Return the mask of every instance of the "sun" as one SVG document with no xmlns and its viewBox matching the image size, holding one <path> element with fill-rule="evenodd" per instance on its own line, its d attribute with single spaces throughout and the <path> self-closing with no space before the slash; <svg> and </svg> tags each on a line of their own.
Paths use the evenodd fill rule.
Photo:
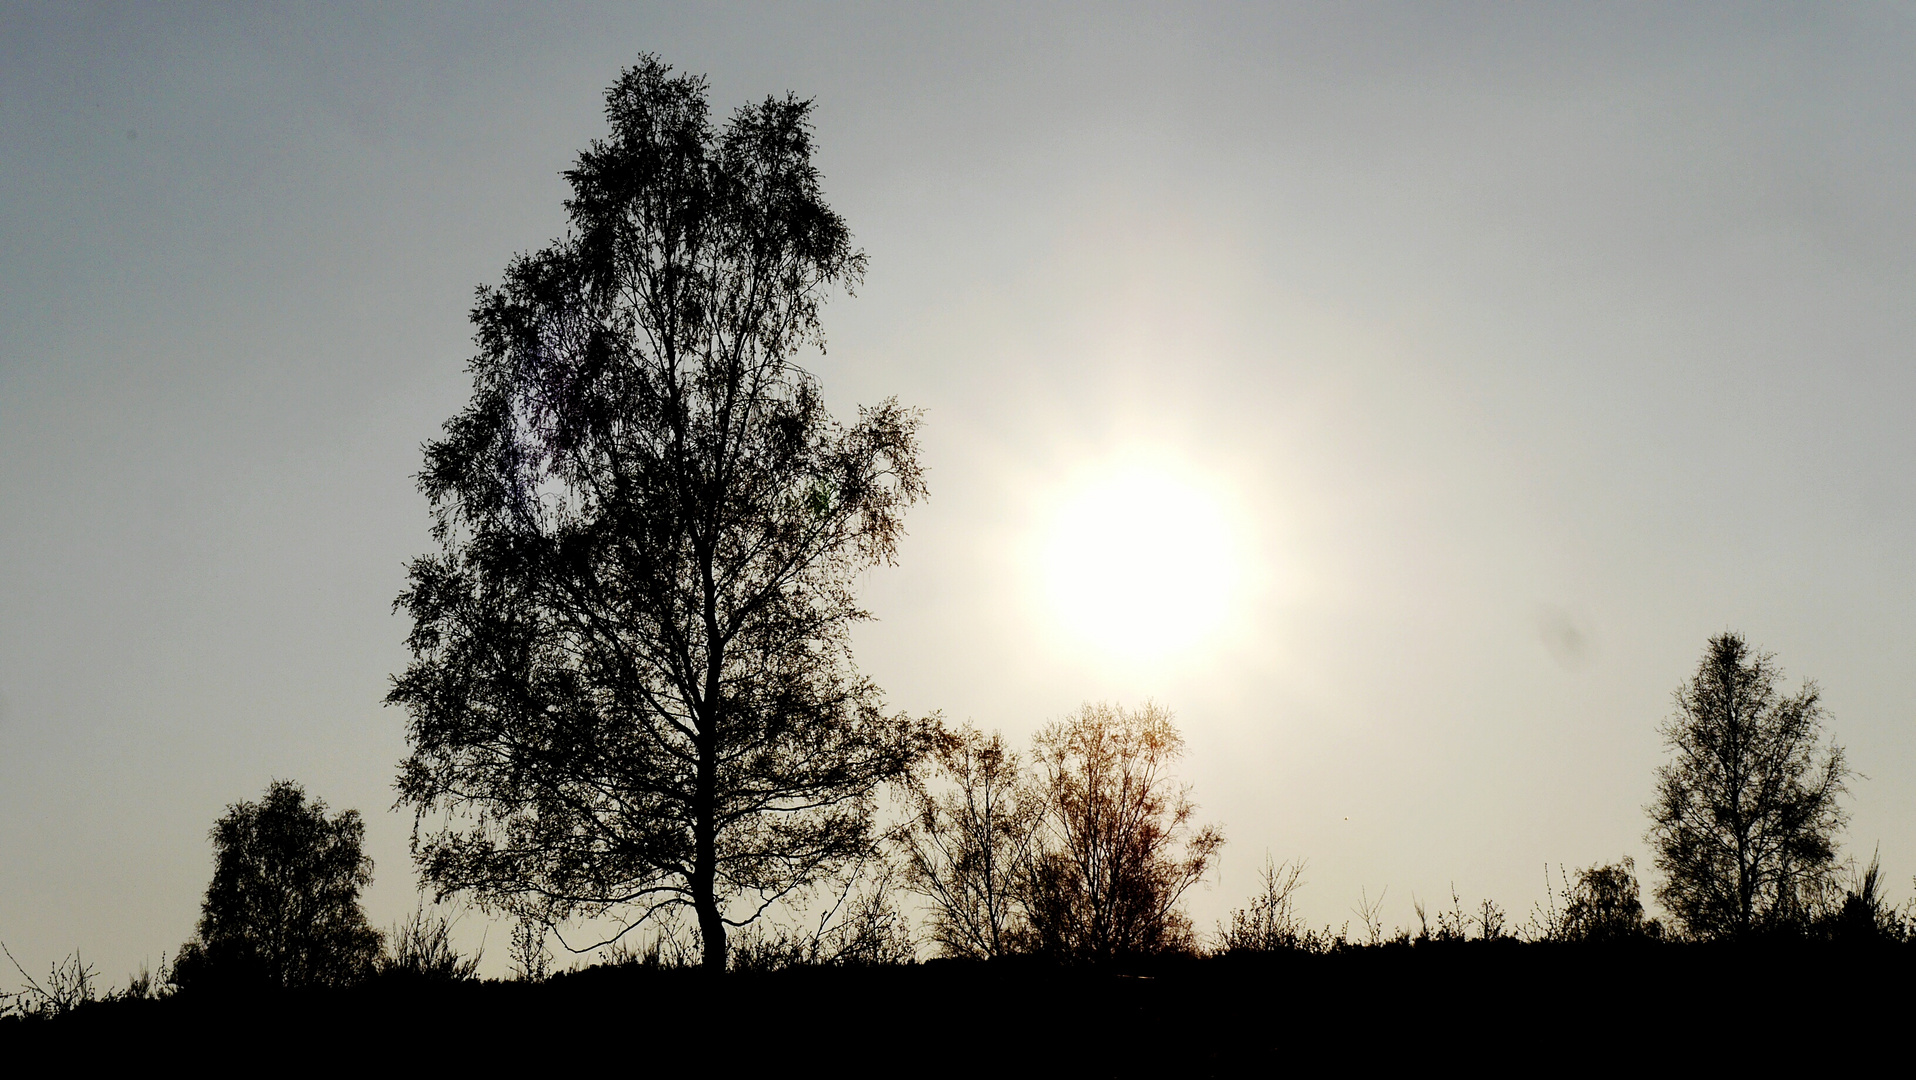
<svg viewBox="0 0 1916 1080">
<path fill-rule="evenodd" d="M 1161 465 L 1133 464 L 1112 468 L 1087 479 L 1058 505 L 1044 543 L 1042 575 L 1052 611 L 1061 626 L 1077 640 L 1121 657 L 1141 660 L 1162 658 L 1195 647 L 1220 629 L 1230 611 L 1240 578 L 1233 530 L 1220 497 L 1207 486 Z"/>
</svg>

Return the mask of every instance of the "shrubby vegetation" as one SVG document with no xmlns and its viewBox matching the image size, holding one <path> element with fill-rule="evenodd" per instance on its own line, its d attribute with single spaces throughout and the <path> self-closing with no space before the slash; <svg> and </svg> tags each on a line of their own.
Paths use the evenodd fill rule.
<svg viewBox="0 0 1916 1080">
<path fill-rule="evenodd" d="M 1534 922 L 1536 936 L 1544 940 L 1571 942 L 1610 942 L 1662 938 L 1662 924 L 1646 918 L 1640 900 L 1634 860 L 1626 856 L 1612 864 L 1590 866 L 1578 871 L 1574 883 L 1566 880 L 1559 893 L 1551 897 L 1543 918 Z"/>
<path fill-rule="evenodd" d="M 1770 655 L 1752 651 L 1738 634 L 1726 633 L 1712 638 L 1696 674 L 1675 693 L 1677 711 L 1662 728 L 1674 759 L 1658 771 L 1650 835 L 1663 878 L 1657 897 L 1689 935 L 1704 939 L 1733 938 L 1791 928 L 1816 917 L 1816 906 L 1835 886 L 1837 838 L 1847 816 L 1838 802 L 1851 773 L 1839 745 L 1819 746 L 1825 716 L 1816 684 L 1807 682 L 1795 695 L 1782 692 L 1780 671 Z"/>
<path fill-rule="evenodd" d="M 1168 771 L 1183 747 L 1169 712 L 1151 703 L 1135 711 L 1103 704 L 1091 704 L 1045 729 L 1034 739 L 1035 766 L 1028 771 L 996 732 L 988 737 L 968 726 L 947 733 L 932 760 L 929 777 L 920 777 L 910 790 L 911 818 L 900 834 L 909 884 L 930 902 L 932 936 L 949 957 L 994 957 L 1027 952 L 1073 961 L 1103 961 L 1199 948 L 1179 901 L 1213 863 L 1224 837 L 1214 825 L 1195 829 L 1188 789 L 1174 785 Z"/>
<path fill-rule="evenodd" d="M 1025 949 L 1029 935 L 1021 911 L 1020 892 L 1037 830 L 1038 807 L 1018 754 L 1006 747 L 999 732 L 988 737 L 969 725 L 942 733 L 928 763 L 930 776 L 914 776 L 906 796 L 910 817 L 898 834 L 908 886 L 932 902 L 929 929 L 933 941 L 946 956 L 976 958 L 1003 956 Z"/>
<path fill-rule="evenodd" d="M 359 893 L 372 880 L 373 864 L 362 852 L 364 825 L 357 811 L 348 810 L 329 818 L 324 801 L 308 801 L 299 784 L 276 780 L 258 803 L 236 802 L 214 826 L 215 870 L 203 902 L 197 934 L 180 949 L 170 980 L 182 988 L 200 982 L 267 985 L 284 988 L 347 985 L 364 979 L 377 968 L 382 936 L 367 923 Z"/>
<path fill-rule="evenodd" d="M 1844 873 L 1835 861 L 1846 768 L 1840 746 L 1819 746 L 1823 717 L 1813 684 L 1785 696 L 1773 660 L 1726 634 L 1712 640 L 1697 674 L 1677 692 L 1677 713 L 1664 729 L 1675 759 L 1660 771 L 1649 836 L 1662 877 L 1656 890 L 1674 922 L 1649 917 L 1632 858 L 1563 871 L 1520 927 L 1490 898 L 1468 909 L 1454 888 L 1444 906 L 1415 899 L 1416 928 L 1385 928 L 1367 892 L 1341 926 L 1308 926 L 1298 908 L 1306 864 L 1266 860 L 1258 890 L 1207 935 L 1194 930 L 1181 901 L 1217 860 L 1223 832 L 1197 823 L 1190 791 L 1171 774 L 1184 746 L 1168 709 L 1089 704 L 1041 730 L 1026 757 L 971 725 L 939 726 L 937 737 L 900 789 L 902 813 L 885 851 L 876 850 L 727 941 L 728 968 L 737 972 L 911 965 L 927 947 L 940 957 L 1099 966 L 1205 958 L 1299 957 L 1488 944 L 1604 948 L 1785 940 L 1847 947 L 1911 944 L 1916 913 L 1886 899 L 1879 859 Z M 424 904 L 383 935 L 368 924 L 359 897 L 373 876 L 357 811 L 333 813 L 291 781 L 276 781 L 257 802 L 234 803 L 210 831 L 216 860 L 196 932 L 171 962 L 133 974 L 123 988 L 102 992 L 97 970 L 75 952 L 36 979 L 6 953 L 21 987 L 0 997 L 0 1017 L 56 1019 L 97 1003 L 148 1001 L 215 988 L 336 989 L 379 982 L 447 985 L 476 981 L 480 958 L 454 946 L 452 920 Z M 694 968 L 709 959 L 698 928 L 665 911 L 638 945 L 627 933 L 596 949 L 606 970 Z M 520 917 L 511 936 L 512 979 L 537 984 L 555 976 L 548 924 Z M 907 915 L 904 897 L 916 895 L 926 909 L 922 928 Z"/>
<path fill-rule="evenodd" d="M 97 970 L 85 962 L 78 951 L 52 964 L 44 981 L 33 978 L 4 946 L 0 948 L 23 983 L 18 993 L 0 993 L 0 1018 L 9 1014 L 38 1019 L 50 1019 L 70 1013 L 79 1006 L 96 1000 Z"/>
<path fill-rule="evenodd" d="M 1218 950 L 1226 955 L 1261 954 L 1295 951 L 1315 952 L 1324 950 L 1327 943 L 1306 925 L 1296 911 L 1296 896 L 1304 883 L 1302 862 L 1273 863 L 1268 856 L 1262 876 L 1262 889 L 1250 899 L 1246 906 L 1233 911 L 1227 925 L 1220 925 L 1218 933 Z"/>
<path fill-rule="evenodd" d="M 412 915 L 394 927 L 385 937 L 386 949 L 377 962 L 377 971 L 382 976 L 432 982 L 454 982 L 476 978 L 482 955 L 476 952 L 469 956 L 460 953 L 452 941 L 453 920 L 443 915 L 429 912 L 422 899 Z"/>
</svg>

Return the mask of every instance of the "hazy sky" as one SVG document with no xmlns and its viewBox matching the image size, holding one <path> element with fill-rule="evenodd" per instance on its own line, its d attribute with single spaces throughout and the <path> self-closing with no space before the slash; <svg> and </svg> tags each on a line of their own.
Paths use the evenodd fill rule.
<svg viewBox="0 0 1916 1080">
<path fill-rule="evenodd" d="M 1495 897 L 1521 921 L 1551 866 L 1637 856 L 1670 696 L 1714 633 L 1735 628 L 1821 687 L 1856 768 L 1850 851 L 1880 850 L 1898 899 L 1916 868 L 1916 481 L 1916 369 L 1916 15 L 1890 6 L 945 7 L 345 6 L 268 8 L 0 6 L 0 938 L 34 968 L 78 947 L 112 980 L 188 937 L 212 861 L 205 833 L 222 808 L 285 776 L 368 818 L 374 923 L 386 926 L 415 902 L 405 815 L 389 811 L 404 718 L 379 702 L 406 658 L 392 600 L 428 537 L 417 450 L 465 400 L 471 290 L 561 231 L 562 168 L 600 132 L 603 88 L 644 50 L 709 78 L 718 110 L 788 89 L 814 98 L 825 189 L 871 258 L 867 286 L 826 311 L 830 355 L 810 359 L 840 415 L 890 394 L 922 408 L 932 499 L 912 513 L 899 567 L 870 575 L 859 659 L 897 707 L 1000 728 L 1018 741 L 1088 698 L 1170 705 L 1189 739 L 1182 774 L 1229 840 L 1219 874 L 1190 904 L 1201 928 L 1244 899 L 1265 857 L 1309 859 L 1305 914 L 1334 925 L 1386 887 L 1385 922 L 1410 923 L 1412 897 Z M 1226 594 L 1182 647 L 1125 651 L 1056 610 L 1059 508 L 1124 502 L 1169 546 L 1188 523 L 1191 589 Z"/>
</svg>

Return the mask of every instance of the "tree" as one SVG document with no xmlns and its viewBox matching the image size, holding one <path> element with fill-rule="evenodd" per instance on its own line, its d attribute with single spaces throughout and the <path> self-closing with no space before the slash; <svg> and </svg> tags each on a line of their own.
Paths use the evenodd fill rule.
<svg viewBox="0 0 1916 1080">
<path fill-rule="evenodd" d="M 568 172 L 570 232 L 543 250 L 512 260 L 499 287 L 478 290 L 472 401 L 427 448 L 420 486 L 432 503 L 439 552 L 414 561 L 398 605 L 413 617 L 412 661 L 387 698 L 410 714 L 400 797 L 419 814 L 414 856 L 434 888 L 551 925 L 575 916 L 618 918 L 625 930 L 680 904 L 695 910 L 706 967 L 724 968 L 727 931 L 870 853 L 874 789 L 903 774 L 930 739 L 929 724 L 882 713 L 879 692 L 852 664 L 847 631 L 864 617 L 851 588 L 861 570 L 893 559 L 905 508 L 924 495 L 912 412 L 888 400 L 843 428 L 827 413 L 816 381 L 794 361 L 800 347 L 823 343 L 818 314 L 828 291 L 858 282 L 866 261 L 820 194 L 809 122 L 811 104 L 788 96 L 740 108 L 719 128 L 709 118 L 704 82 L 645 56 L 607 92 L 608 138 L 592 143 Z"/>
<path fill-rule="evenodd" d="M 1580 870 L 1575 883 L 1565 888 L 1565 907 L 1554 936 L 1563 940 L 1585 942 L 1608 942 L 1638 938 L 1652 932 L 1645 921 L 1633 859 L 1627 856 L 1612 864 L 1594 865 Z"/>
<path fill-rule="evenodd" d="M 370 927 L 360 903 L 360 892 L 372 879 L 373 863 L 362 851 L 364 828 L 359 812 L 349 809 L 329 818 L 324 800 L 308 801 L 299 784 L 275 780 L 258 803 L 232 803 L 210 832 L 215 851 L 215 870 L 205 895 L 196 936 L 182 947 L 173 969 L 173 980 L 183 987 L 199 982 L 261 982 L 280 987 L 348 985 L 371 974 L 379 958 L 382 935 Z"/>
<path fill-rule="evenodd" d="M 1674 759 L 1657 771 L 1657 797 L 1648 810 L 1654 824 L 1647 835 L 1663 878 L 1657 897 L 1690 935 L 1703 938 L 1738 937 L 1804 920 L 1807 901 L 1828 887 L 1835 867 L 1836 836 L 1846 819 L 1838 800 L 1849 774 L 1842 749 L 1833 742 L 1818 753 L 1825 713 L 1813 681 L 1791 696 L 1780 690 L 1781 673 L 1770 654 L 1752 652 L 1740 635 L 1727 633 L 1711 638 L 1696 674 L 1675 692 L 1676 712 L 1661 728 Z"/>
<path fill-rule="evenodd" d="M 1023 900 L 1039 950 L 1062 957 L 1099 960 L 1156 953 L 1191 944 L 1191 927 L 1178 905 L 1185 892 L 1203 877 L 1224 840 L 1217 827 L 1190 828 L 1195 809 L 1187 788 L 1173 786 L 1168 770 L 1184 746 L 1169 711 L 1150 703 L 1135 711 L 1100 703 L 1084 705 L 1079 711 L 1045 728 L 1035 739 L 1041 818 L 1038 851 L 1026 874 Z"/>
<path fill-rule="evenodd" d="M 985 734 L 968 725 L 942 734 L 932 757 L 943 790 L 921 783 L 907 791 L 912 817 L 902 834 L 907 884 L 933 902 L 932 935 L 948 956 L 999 957 L 1022 948 L 1025 928 L 1018 893 L 1034 839 L 1038 804 L 1027 791 L 1018 755 L 1005 747 L 1000 733 Z"/>
</svg>

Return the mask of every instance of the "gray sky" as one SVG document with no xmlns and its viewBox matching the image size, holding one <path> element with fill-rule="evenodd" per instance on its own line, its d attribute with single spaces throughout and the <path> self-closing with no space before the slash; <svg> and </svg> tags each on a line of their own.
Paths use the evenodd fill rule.
<svg viewBox="0 0 1916 1080">
<path fill-rule="evenodd" d="M 1230 839 L 1220 872 L 1190 906 L 1203 928 L 1248 894 L 1265 856 L 1310 859 L 1304 912 L 1333 925 L 1386 887 L 1385 922 L 1409 923 L 1412 897 L 1495 897 L 1519 919 L 1543 893 L 1543 866 L 1637 856 L 1668 698 L 1716 631 L 1740 629 L 1797 677 L 1817 678 L 1856 768 L 1849 846 L 1905 884 L 1916 869 L 1912 372 L 1916 235 L 1916 16 L 1892 6 L 1075 8 L 505 7 L 100 8 L 0 6 L 0 938 L 35 969 L 78 946 L 112 979 L 188 937 L 211 865 L 205 832 L 223 807 L 284 776 L 368 816 L 374 923 L 388 924 L 414 903 L 405 815 L 389 812 L 403 717 L 378 703 L 406 657 L 392 604 L 408 558 L 428 548 L 417 448 L 464 402 L 470 290 L 561 230 L 562 168 L 602 128 L 602 89 L 643 50 L 709 77 L 718 109 L 788 89 L 814 98 L 827 193 L 872 259 L 867 286 L 827 310 L 830 355 L 811 359 L 839 413 L 891 394 L 923 408 L 932 500 L 914 513 L 899 567 L 870 575 L 859 660 L 898 705 L 1028 735 L 1088 698 L 1169 704 L 1190 742 L 1181 774 Z M 1202 495 L 1233 552 L 1228 600 L 1200 644 L 1141 658 L 1074 634 L 1051 603 L 1044 552 L 1057 509 L 1138 468 Z"/>
</svg>

